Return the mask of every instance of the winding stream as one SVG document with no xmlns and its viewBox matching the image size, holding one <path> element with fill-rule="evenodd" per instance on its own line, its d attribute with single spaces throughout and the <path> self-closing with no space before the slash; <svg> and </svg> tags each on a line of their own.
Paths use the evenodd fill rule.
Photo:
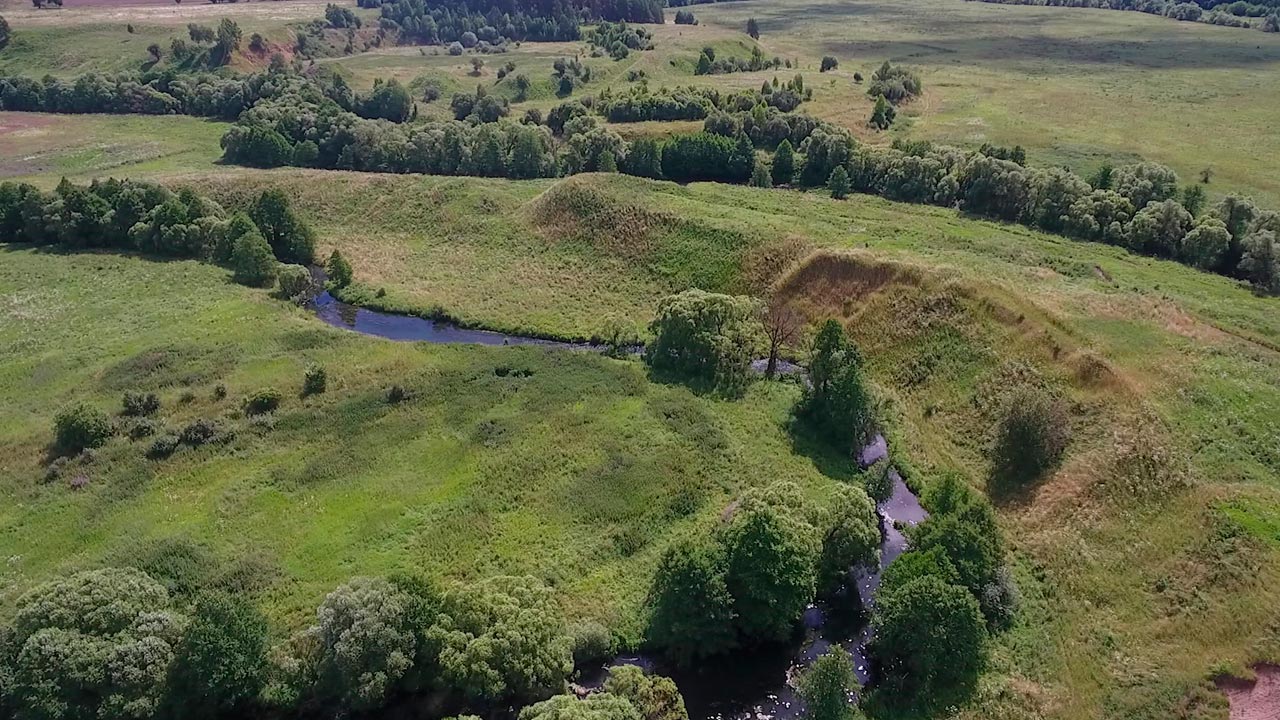
<svg viewBox="0 0 1280 720">
<path fill-rule="evenodd" d="M 891 498 L 877 505 L 882 536 L 880 565 L 873 570 L 856 568 L 851 571 L 851 584 L 858 592 L 848 592 L 820 605 L 811 605 L 802 616 L 801 630 L 790 644 L 742 651 L 708 661 L 703 666 L 685 670 L 669 667 L 656 657 L 640 654 L 621 655 L 600 666 L 579 669 L 579 688 L 587 692 L 601 687 L 609 667 L 631 664 L 672 677 L 684 697 L 690 717 L 697 720 L 798 720 L 804 711 L 793 684 L 801 670 L 836 644 L 851 653 L 859 681 L 865 684 L 871 676 L 865 649 L 873 633 L 867 622 L 883 569 L 906 550 L 907 541 L 899 527 L 918 524 L 928 515 L 894 468 L 890 470 L 894 483 Z M 465 343 L 495 346 L 521 345 L 603 353 L 603 345 L 565 342 L 462 327 L 452 323 L 366 309 L 341 302 L 324 289 L 324 272 L 312 269 L 318 292 L 308 304 L 318 318 L 332 326 L 390 340 L 438 343 Z M 863 468 L 888 456 L 887 442 L 879 435 L 858 454 Z M 779 374 L 804 373 L 802 366 L 779 360 Z M 763 374 L 766 360 L 755 360 L 752 368 Z"/>
</svg>

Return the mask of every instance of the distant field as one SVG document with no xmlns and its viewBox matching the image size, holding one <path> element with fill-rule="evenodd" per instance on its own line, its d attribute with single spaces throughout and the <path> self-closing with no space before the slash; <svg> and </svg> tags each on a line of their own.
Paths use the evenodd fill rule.
<svg viewBox="0 0 1280 720">
<path fill-rule="evenodd" d="M 0 112 L 0 179 L 20 178 L 55 183 L 62 176 L 122 175 L 150 171 L 212 166 L 221 154 L 219 141 L 228 124 L 183 116 L 162 117 L 94 115 L 81 116 L 28 113 Z"/>
</svg>

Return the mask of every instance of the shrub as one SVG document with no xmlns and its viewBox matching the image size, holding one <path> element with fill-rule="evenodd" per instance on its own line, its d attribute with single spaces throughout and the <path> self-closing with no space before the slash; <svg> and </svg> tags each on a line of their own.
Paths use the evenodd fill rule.
<svg viewBox="0 0 1280 720">
<path fill-rule="evenodd" d="M 892 466 L 887 458 L 882 458 L 871 465 L 865 472 L 866 491 L 871 498 L 878 503 L 885 502 L 891 497 L 895 483 L 892 472 Z"/>
<path fill-rule="evenodd" d="M 127 435 L 132 440 L 139 440 L 154 435 L 159 426 L 149 418 L 136 418 L 127 426 Z"/>
<path fill-rule="evenodd" d="M 322 394 L 326 391 L 327 383 L 327 373 L 323 366 L 313 364 L 307 367 L 304 375 L 303 394 L 308 395 Z"/>
<path fill-rule="evenodd" d="M 213 443 L 219 440 L 221 433 L 220 428 L 216 421 L 204 418 L 197 418 L 184 427 L 179 434 L 179 441 L 189 446 L 197 447 Z"/>
<path fill-rule="evenodd" d="M 1016 485 L 1034 481 L 1059 462 L 1070 438 L 1069 416 L 1064 402 L 1045 391 L 1034 387 L 1022 386 L 1009 393 L 995 430 L 992 452 L 993 460 L 993 478 L 1002 483 Z"/>
<path fill-rule="evenodd" d="M 604 661 L 612 657 L 616 650 L 615 640 L 611 632 L 599 623 L 595 622 L 582 622 L 569 627 L 569 633 L 573 641 L 573 648 L 572 653 L 575 666 L 580 666 Z"/>
<path fill-rule="evenodd" d="M 171 433 L 167 433 L 156 438 L 149 447 L 147 453 L 148 457 L 154 459 L 162 459 L 171 456 L 179 447 L 181 443 L 177 435 Z"/>
<path fill-rule="evenodd" d="M 459 56 L 463 54 L 464 49 L 461 43 L 455 41 L 450 43 L 448 47 L 448 54 L 452 56 Z"/>
<path fill-rule="evenodd" d="M 135 393 L 129 392 L 124 395 L 122 403 L 124 415 L 138 417 L 147 416 L 156 412 L 160 407 L 160 398 L 154 393 Z"/>
<path fill-rule="evenodd" d="M 79 452 L 87 448 L 94 448 L 102 446 L 114 431 L 111 422 L 105 413 L 92 406 L 82 402 L 63 409 L 56 414 L 54 420 L 55 447 L 61 452 L 69 454 Z"/>
<path fill-rule="evenodd" d="M 674 21 L 676 25 L 697 25 L 698 22 L 695 16 L 691 11 L 683 10 L 676 10 Z"/>
<path fill-rule="evenodd" d="M 407 397 L 407 392 L 403 386 L 397 384 L 391 386 L 387 392 L 387 402 L 391 404 L 396 404 L 404 401 Z"/>
<path fill-rule="evenodd" d="M 263 388 L 246 397 L 243 402 L 243 408 L 247 415 L 255 415 L 273 412 L 278 408 L 282 397 L 280 393 L 273 388 Z"/>
<path fill-rule="evenodd" d="M 303 298 L 311 287 L 310 274 L 306 267 L 294 264 L 281 264 L 278 268 L 277 278 L 279 295 L 283 298 L 297 300 Z"/>
<path fill-rule="evenodd" d="M 226 398 L 228 393 L 226 386 L 220 383 L 221 384 L 216 385 L 213 392 L 213 396 L 215 400 L 221 400 Z"/>
<path fill-rule="evenodd" d="M 821 61 L 820 72 L 825 72 L 837 69 L 838 67 L 838 60 L 832 56 L 824 56 Z"/>
</svg>

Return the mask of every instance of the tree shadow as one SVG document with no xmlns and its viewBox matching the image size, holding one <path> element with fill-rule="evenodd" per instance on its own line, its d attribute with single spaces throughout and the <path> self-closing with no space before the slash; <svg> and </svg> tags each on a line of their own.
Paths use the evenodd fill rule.
<svg viewBox="0 0 1280 720">
<path fill-rule="evenodd" d="M 861 471 L 857 458 L 850 452 L 843 451 L 821 438 L 811 424 L 793 414 L 787 423 L 786 428 L 791 441 L 793 452 L 811 460 L 818 471 L 828 477 L 845 482 L 853 482 L 859 478 Z"/>
</svg>

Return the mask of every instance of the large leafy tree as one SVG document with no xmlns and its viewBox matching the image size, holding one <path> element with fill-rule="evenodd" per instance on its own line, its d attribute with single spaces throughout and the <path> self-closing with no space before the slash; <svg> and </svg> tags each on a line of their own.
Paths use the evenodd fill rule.
<svg viewBox="0 0 1280 720">
<path fill-rule="evenodd" d="M 887 703 L 933 710 L 961 701 L 970 695 L 987 658 L 987 634 L 977 601 L 962 587 L 948 584 L 938 577 L 925 576 L 910 581 L 889 592 L 879 592 L 873 623 L 876 633 L 869 649 L 879 665 L 880 681 L 877 696 Z"/>
<path fill-rule="evenodd" d="M 677 663 L 683 665 L 693 660 L 722 652 L 732 647 L 735 641 L 733 599 L 727 588 L 724 551 L 719 544 L 708 539 L 688 537 L 667 548 L 659 563 L 651 593 L 651 616 L 648 634 L 649 640 Z"/>
<path fill-rule="evenodd" d="M 862 716 L 850 699 L 858 685 L 851 657 L 847 651 L 838 646 L 832 646 L 828 652 L 817 658 L 800 679 L 798 686 L 800 697 L 805 701 L 805 720 L 853 720 Z"/>
<path fill-rule="evenodd" d="M 655 317 L 650 326 L 655 341 L 646 349 L 645 358 L 652 368 L 676 373 L 728 389 L 741 387 L 749 376 L 751 359 L 759 342 L 755 303 L 750 298 L 711 293 L 694 289 L 667 297 L 660 301 Z"/>
<path fill-rule="evenodd" d="M 293 211 L 288 196 L 280 189 L 271 189 L 263 192 L 256 201 L 250 211 L 250 216 L 271 247 L 276 257 L 282 261 L 300 264 L 310 264 L 314 259 L 314 234 L 310 227 Z"/>
<path fill-rule="evenodd" d="M 682 697 L 674 682 L 670 678 L 654 675 L 649 675 L 635 665 L 626 665 L 612 669 L 603 686 L 605 692 L 628 700 L 640 713 L 643 720 L 690 720 Z"/>
<path fill-rule="evenodd" d="M 750 493 L 743 498 L 721 538 L 727 553 L 726 586 L 733 598 L 737 624 L 741 635 L 746 641 L 780 641 L 786 639 L 815 592 L 817 563 L 821 549 L 819 533 L 806 516 L 803 499 L 798 488 L 790 483 L 779 483 L 764 490 Z"/>
<path fill-rule="evenodd" d="M 266 659 L 268 630 L 266 620 L 254 605 L 244 597 L 218 593 L 199 597 L 191 623 L 178 647 L 168 680 L 167 707 L 172 718 L 210 718 L 242 716 L 250 711 L 265 683 L 267 667 Z"/>
<path fill-rule="evenodd" d="M 409 594 L 384 578 L 357 577 L 330 593 L 317 611 L 317 621 L 310 632 L 319 645 L 316 672 L 318 696 L 325 702 L 353 710 L 365 710 L 379 707 L 413 667 L 418 650 L 412 611 L 413 601 Z"/>
<path fill-rule="evenodd" d="M 19 608 L 0 648 L 6 655 L 0 661 L 5 703 L 22 720 L 68 719 L 119 720 L 145 720 L 156 714 L 164 684 L 185 619 L 172 611 L 166 588 L 145 574 L 133 569 L 107 569 L 82 572 L 38 586 L 19 601 Z"/>
<path fill-rule="evenodd" d="M 823 526 L 822 549 L 819 567 L 819 588 L 825 591 L 834 591 L 844 583 L 851 568 L 858 565 L 870 566 L 878 563 L 880 538 L 879 519 L 875 509 L 875 504 L 862 488 L 850 485 L 840 485 L 833 492 L 823 514 Z"/>
<path fill-rule="evenodd" d="M 560 689 L 572 669 L 572 641 L 550 589 L 533 577 L 496 577 L 473 585 L 458 587 L 444 596 L 437 622 L 428 632 L 428 638 L 437 647 L 440 676 L 445 683 L 470 699 L 484 703 L 496 703 L 507 699 L 524 700 L 535 698 Z"/>
</svg>

